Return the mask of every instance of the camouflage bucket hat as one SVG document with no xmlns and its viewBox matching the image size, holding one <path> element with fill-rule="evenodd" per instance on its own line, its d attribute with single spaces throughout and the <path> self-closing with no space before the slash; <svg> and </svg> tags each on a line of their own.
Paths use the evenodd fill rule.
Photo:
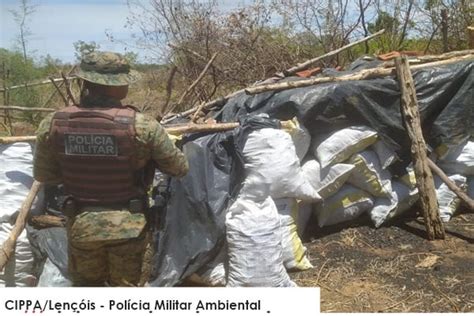
<svg viewBox="0 0 474 316">
<path fill-rule="evenodd" d="M 93 52 L 86 55 L 84 55 L 80 64 L 75 73 L 76 76 L 87 81 L 102 85 L 115 86 L 121 86 L 128 85 L 135 82 L 141 78 L 137 71 L 131 70 L 128 62 L 121 54 L 110 52 Z"/>
</svg>

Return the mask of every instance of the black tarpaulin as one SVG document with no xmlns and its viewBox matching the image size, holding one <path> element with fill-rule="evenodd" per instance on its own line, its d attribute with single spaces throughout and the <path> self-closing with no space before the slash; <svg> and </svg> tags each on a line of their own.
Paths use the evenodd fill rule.
<svg viewBox="0 0 474 316">
<path fill-rule="evenodd" d="M 229 100 L 215 116 L 218 121 L 227 122 L 235 121 L 241 116 L 247 114 L 268 113 L 270 117 L 286 120 L 296 115 L 312 134 L 326 133 L 351 125 L 368 125 L 377 131 L 382 139 L 393 149 L 406 164 L 409 160 L 410 143 L 402 122 L 400 111 L 400 93 L 398 81 L 392 76 L 381 78 L 328 83 L 276 92 L 266 92 L 255 95 L 240 94 Z M 413 71 L 413 75 L 423 128 L 427 142 L 434 148 L 442 144 L 449 146 L 456 146 L 468 137 L 473 137 L 474 123 L 473 103 L 474 61 L 465 61 L 443 66 L 420 69 Z M 326 70 L 320 76 L 338 74 L 332 70 Z M 357 61 L 356 69 L 364 68 L 361 61 Z M 337 75 L 344 75 L 352 71 L 344 71 Z M 299 80 L 293 77 L 284 80 Z M 370 66 L 375 65 L 372 61 Z"/>
</svg>

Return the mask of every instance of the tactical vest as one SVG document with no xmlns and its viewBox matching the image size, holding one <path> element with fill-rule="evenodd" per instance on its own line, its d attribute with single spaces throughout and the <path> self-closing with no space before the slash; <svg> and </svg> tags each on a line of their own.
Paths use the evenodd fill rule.
<svg viewBox="0 0 474 316">
<path fill-rule="evenodd" d="M 59 161 L 65 191 L 80 203 L 101 204 L 127 203 L 130 199 L 143 197 L 145 193 L 144 185 L 140 181 L 139 169 L 144 167 L 145 162 L 133 160 L 135 132 L 135 111 L 128 107 L 98 108 L 83 108 L 75 106 L 70 106 L 56 113 L 53 117 L 50 133 L 50 140 Z"/>
</svg>

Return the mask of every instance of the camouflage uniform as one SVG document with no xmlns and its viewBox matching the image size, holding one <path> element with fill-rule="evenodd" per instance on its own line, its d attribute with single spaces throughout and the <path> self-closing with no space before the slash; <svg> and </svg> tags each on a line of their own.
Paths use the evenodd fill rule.
<svg viewBox="0 0 474 316">
<path fill-rule="evenodd" d="M 67 225 L 69 245 L 69 271 L 74 284 L 80 286 L 99 286 L 105 283 L 115 286 L 123 286 L 138 285 L 142 268 L 142 259 L 146 246 L 146 220 L 144 214 L 138 213 L 131 213 L 127 208 L 85 206 L 78 210 L 79 215 L 69 219 Z M 170 175 L 179 177 L 185 175 L 188 169 L 188 164 L 182 152 L 176 148 L 161 125 L 155 119 L 140 113 L 136 113 L 135 122 L 136 135 L 135 140 L 136 156 L 137 160 L 153 160 L 161 171 Z M 120 55 L 111 53 L 100 53 L 95 56 L 84 58 L 77 76 L 85 80 L 106 85 L 125 85 L 136 80 L 137 76 L 133 71 L 126 72 L 128 65 Z M 37 131 L 37 140 L 33 171 L 35 180 L 49 184 L 62 184 L 62 171 L 50 140 L 50 130 L 53 114 L 50 114 L 42 121 Z M 106 96 L 85 97 L 81 101 L 81 107 L 93 107 L 97 106 L 110 107 L 120 105 L 120 101 Z M 106 73 L 94 72 L 95 68 L 90 65 L 97 65 Z"/>
</svg>

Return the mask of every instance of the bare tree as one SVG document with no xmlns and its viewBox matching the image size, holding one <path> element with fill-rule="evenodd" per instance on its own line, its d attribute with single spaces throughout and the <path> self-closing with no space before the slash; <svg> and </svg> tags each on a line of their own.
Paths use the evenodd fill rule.
<svg viewBox="0 0 474 316">
<path fill-rule="evenodd" d="M 15 21 L 18 25 L 19 29 L 18 42 L 21 48 L 21 49 L 25 63 L 27 60 L 27 46 L 28 40 L 31 35 L 31 32 L 28 26 L 28 23 L 31 16 L 36 10 L 37 5 L 31 4 L 29 0 L 20 0 L 19 7 L 17 10 L 10 10 L 11 15 L 12 14 Z"/>
</svg>

